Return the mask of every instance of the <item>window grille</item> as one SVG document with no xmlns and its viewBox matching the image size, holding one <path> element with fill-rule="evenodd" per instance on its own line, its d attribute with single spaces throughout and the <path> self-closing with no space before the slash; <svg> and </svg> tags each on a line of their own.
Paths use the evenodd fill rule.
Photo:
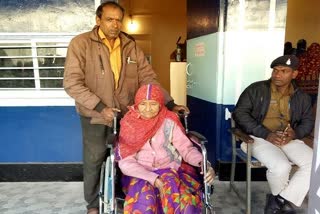
<svg viewBox="0 0 320 214">
<path fill-rule="evenodd" d="M 68 45 L 70 38 L 56 38 L 54 39 L 49 37 L 48 39 L 32 38 L 25 40 L 0 40 L 0 88 L 13 89 L 61 89 L 62 85 L 65 59 Z"/>
<path fill-rule="evenodd" d="M 49 95 L 49 97 L 69 98 L 65 93 L 63 89 L 63 80 L 64 66 L 68 45 L 71 39 L 75 35 L 49 34 L 39 34 L 21 33 L 19 34 L 10 33 L 6 34 L 0 34 L 0 98 L 8 98 L 15 99 L 17 96 L 24 99 L 30 97 L 33 99 L 41 99 Z M 3 105 L 0 100 L 0 105 Z"/>
</svg>

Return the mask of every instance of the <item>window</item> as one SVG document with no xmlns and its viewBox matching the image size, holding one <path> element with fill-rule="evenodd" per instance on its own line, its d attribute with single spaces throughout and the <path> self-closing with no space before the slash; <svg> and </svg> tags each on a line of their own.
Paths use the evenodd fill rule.
<svg viewBox="0 0 320 214">
<path fill-rule="evenodd" d="M 23 98 L 23 93 L 26 99 L 28 97 L 35 98 L 44 98 L 46 94 L 50 97 L 61 98 L 68 98 L 63 89 L 63 80 L 64 66 L 67 49 L 70 39 L 75 35 L 45 34 L 0 34 L 0 107 L 1 105 L 1 98 L 9 96 L 12 99 L 19 97 Z"/>
</svg>

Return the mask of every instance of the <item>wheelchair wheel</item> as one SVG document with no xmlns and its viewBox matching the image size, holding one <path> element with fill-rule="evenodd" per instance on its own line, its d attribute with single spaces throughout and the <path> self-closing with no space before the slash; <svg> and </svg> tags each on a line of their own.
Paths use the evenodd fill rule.
<svg viewBox="0 0 320 214">
<path fill-rule="evenodd" d="M 103 163 L 102 166 L 100 177 L 100 181 L 99 202 L 99 213 L 104 214 L 111 214 L 116 213 L 116 209 L 117 209 L 116 205 L 115 196 L 114 192 L 115 192 L 114 176 L 115 176 L 114 160 L 114 156 L 112 155 L 107 158 L 106 162 Z"/>
<path fill-rule="evenodd" d="M 206 207 L 208 208 L 203 208 L 202 213 L 203 214 L 215 214 L 215 211 L 211 208 L 210 208 Z"/>
<path fill-rule="evenodd" d="M 211 196 L 213 192 L 213 186 L 207 186 L 205 183 L 205 187 L 202 193 L 203 203 L 203 205 L 202 214 L 215 214 L 215 211 L 213 205 L 211 203 Z"/>
<path fill-rule="evenodd" d="M 100 178 L 99 197 L 99 213 L 103 213 L 104 202 L 103 198 L 104 192 L 104 186 L 105 168 L 106 162 L 103 162 L 102 167 L 101 165 Z"/>
</svg>

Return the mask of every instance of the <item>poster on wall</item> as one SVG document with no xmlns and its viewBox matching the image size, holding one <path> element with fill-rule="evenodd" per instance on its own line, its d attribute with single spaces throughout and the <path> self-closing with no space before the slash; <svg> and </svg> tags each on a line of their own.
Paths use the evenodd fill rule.
<svg viewBox="0 0 320 214">
<path fill-rule="evenodd" d="M 61 0 L 57 1 L 49 0 L 0 0 L 0 33 L 70 33 L 88 31 L 95 25 L 95 1 L 91 0 Z"/>
</svg>

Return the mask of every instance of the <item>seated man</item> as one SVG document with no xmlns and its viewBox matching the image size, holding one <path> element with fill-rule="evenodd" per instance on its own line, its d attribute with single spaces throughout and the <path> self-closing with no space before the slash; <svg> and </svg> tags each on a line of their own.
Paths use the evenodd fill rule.
<svg viewBox="0 0 320 214">
<path fill-rule="evenodd" d="M 313 150 L 300 140 L 311 133 L 314 125 L 314 119 L 312 113 L 311 100 L 309 96 L 297 87 L 292 80 L 296 77 L 298 73 L 297 68 L 300 61 L 293 55 L 285 55 L 275 59 L 271 64 L 272 72 L 271 79 L 263 81 L 256 82 L 247 87 L 241 95 L 235 108 L 233 117 L 238 127 L 251 136 L 254 140 L 252 147 L 252 155 L 267 167 L 267 178 L 272 194 L 268 195 L 264 213 L 296 213 L 290 202 L 297 206 L 301 205 L 309 189 Z M 291 170 L 291 163 L 295 164 L 300 168 L 296 172 L 289 181 L 289 174 Z"/>
</svg>

